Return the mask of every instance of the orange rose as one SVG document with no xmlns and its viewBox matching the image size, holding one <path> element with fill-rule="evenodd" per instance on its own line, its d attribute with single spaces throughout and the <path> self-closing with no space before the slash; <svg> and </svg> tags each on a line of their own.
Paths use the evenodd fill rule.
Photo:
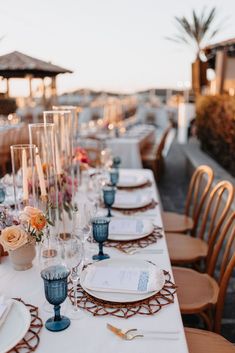
<svg viewBox="0 0 235 353">
<path fill-rule="evenodd" d="M 33 227 L 39 231 L 40 231 L 45 227 L 47 222 L 46 223 L 46 219 L 45 216 L 41 213 L 42 214 L 37 214 L 31 217 L 30 223 L 32 227 Z"/>
</svg>

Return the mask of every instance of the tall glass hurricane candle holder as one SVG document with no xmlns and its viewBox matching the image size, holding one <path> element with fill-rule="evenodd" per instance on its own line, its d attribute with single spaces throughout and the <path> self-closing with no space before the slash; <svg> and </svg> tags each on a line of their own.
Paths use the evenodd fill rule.
<svg viewBox="0 0 235 353">
<path fill-rule="evenodd" d="M 60 164 L 57 168 L 58 175 L 66 171 L 68 173 L 71 168 L 72 164 L 73 152 L 73 116 L 70 110 L 66 110 L 62 111 L 62 110 L 46 111 L 43 113 L 44 119 L 44 123 L 54 123 L 55 125 L 56 145 L 56 149 L 58 153 L 58 157 L 60 158 Z"/>
<path fill-rule="evenodd" d="M 78 137 L 78 133 L 79 133 L 78 129 L 79 111 L 80 111 L 79 107 L 75 106 L 69 106 L 65 105 L 67 106 L 53 106 L 53 110 L 56 111 L 67 111 L 71 112 L 72 116 L 72 125 L 73 140 L 74 146 L 76 146 L 76 142 Z"/>
<path fill-rule="evenodd" d="M 67 284 L 70 271 L 66 267 L 61 265 L 51 266 L 45 269 L 41 273 L 41 277 L 43 278 L 44 282 L 45 295 L 47 300 L 50 304 L 54 305 L 54 310 L 55 316 L 47 320 L 45 325 L 48 330 L 56 332 L 61 331 L 67 328 L 70 324 L 69 318 L 60 315 L 60 305 L 64 302 L 67 297 L 68 284 Z"/>
<path fill-rule="evenodd" d="M 72 131 L 69 131 L 69 136 L 73 137 L 72 138 L 71 143 L 72 141 L 72 147 L 71 145 L 72 153 L 72 161 L 71 159 L 72 165 L 71 174 L 73 181 L 72 185 L 73 189 L 73 196 L 75 193 L 75 186 L 74 188 L 75 183 L 75 179 L 79 176 L 80 168 L 79 164 L 76 158 L 75 157 L 75 150 L 77 146 L 78 148 L 78 133 L 79 135 L 78 126 L 79 113 L 80 109 L 78 107 L 74 106 L 53 106 L 53 110 L 56 111 L 67 112 L 71 113 L 71 117 L 64 117 L 68 120 L 71 120 L 71 122 L 69 121 L 68 127 L 72 129 Z"/>
<path fill-rule="evenodd" d="M 49 124 L 39 123 L 37 124 L 29 124 L 29 131 L 30 143 L 36 144 L 36 169 L 35 188 L 36 194 L 37 206 L 45 212 L 49 210 L 51 219 L 54 219 L 56 222 L 57 217 L 58 203 L 58 194 L 57 177 L 56 168 L 55 145 L 55 128 L 54 124 Z"/>
<path fill-rule="evenodd" d="M 36 149 L 35 145 L 31 144 L 25 144 L 21 145 L 13 145 L 10 147 L 11 151 L 11 155 L 13 178 L 14 195 L 15 205 L 15 209 L 20 212 L 24 207 L 29 205 L 34 207 L 36 206 L 35 187 L 35 179 L 36 175 L 35 170 L 35 165 Z"/>
<path fill-rule="evenodd" d="M 59 198 L 62 198 L 63 209 L 62 209 L 60 208 L 61 217 L 64 216 L 62 215 L 64 209 L 70 216 L 72 211 L 74 203 L 74 195 L 76 187 L 76 183 L 74 178 L 73 157 L 73 116 L 71 111 L 64 111 L 60 110 L 56 111 L 44 111 L 44 123 L 55 123 L 55 138 L 56 166 L 58 179 L 59 191 Z"/>
</svg>

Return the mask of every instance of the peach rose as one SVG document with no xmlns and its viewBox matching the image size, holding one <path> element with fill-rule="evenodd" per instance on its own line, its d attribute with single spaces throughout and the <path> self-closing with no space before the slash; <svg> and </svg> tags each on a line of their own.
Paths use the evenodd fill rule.
<svg viewBox="0 0 235 353">
<path fill-rule="evenodd" d="M 19 218 L 21 222 L 27 222 L 31 223 L 31 221 L 32 217 L 39 216 L 37 215 L 42 215 L 42 211 L 37 208 L 32 207 L 30 206 L 26 206 L 22 212 L 20 214 Z"/>
<path fill-rule="evenodd" d="M 28 235 L 22 227 L 18 225 L 19 226 L 11 226 L 2 230 L 0 237 L 0 242 L 5 250 L 7 251 L 11 250 L 15 250 L 21 247 L 27 243 L 28 241 Z"/>
</svg>

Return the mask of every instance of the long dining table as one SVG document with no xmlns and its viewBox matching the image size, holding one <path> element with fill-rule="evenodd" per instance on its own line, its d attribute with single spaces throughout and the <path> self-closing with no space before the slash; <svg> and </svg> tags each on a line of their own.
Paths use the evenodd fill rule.
<svg viewBox="0 0 235 353">
<path fill-rule="evenodd" d="M 96 352 L 107 353 L 141 353 L 145 352 L 150 353 L 187 353 L 188 349 L 181 317 L 177 296 L 175 293 L 174 298 L 174 302 L 161 308 L 161 310 L 152 315 L 143 315 L 137 314 L 127 319 L 114 317 L 109 315 L 97 317 L 82 309 L 81 318 L 77 320 L 72 320 L 69 328 L 62 332 L 52 333 L 43 326 L 40 336 L 40 343 L 36 351 L 39 353 L 64 352 L 72 352 L 92 353 Z M 39 314 L 44 323 L 53 314 L 44 311 L 45 299 L 43 282 L 40 276 L 40 270 L 36 259 L 33 268 L 26 271 L 16 272 L 12 267 L 8 257 L 4 257 L 0 265 L 0 292 L 9 297 L 20 297 L 24 302 L 33 304 L 39 308 Z M 162 269 L 169 271 L 173 279 L 172 270 L 165 238 L 163 233 L 163 237 L 153 244 L 148 247 L 152 249 L 162 249 L 161 253 L 140 253 L 132 255 L 125 254 L 114 248 L 109 248 L 105 249 L 112 259 L 117 258 L 121 260 L 128 257 L 130 258 L 148 260 L 154 263 Z M 161 208 L 160 200 L 156 184 L 154 180 L 153 174 L 150 170 L 138 169 L 124 170 L 125 173 L 131 175 L 144 175 L 150 182 L 146 188 L 140 188 L 138 192 L 147 193 L 151 194 L 153 199 L 158 202 L 155 207 L 144 212 L 137 212 L 134 216 L 149 219 L 157 226 L 162 227 Z M 107 323 L 123 329 L 134 328 L 148 330 L 164 331 L 162 335 L 154 335 L 137 339 L 130 341 L 125 341 L 116 336 L 105 327 Z M 177 335 L 173 338 L 166 333 L 170 331 L 176 331 Z M 121 215 L 121 211 L 113 211 L 114 215 Z M 66 309 L 66 305 L 63 305 L 62 312 Z"/>
<path fill-rule="evenodd" d="M 144 124 L 140 124 L 132 127 L 122 136 L 117 138 L 112 138 L 106 141 L 107 146 L 112 150 L 113 155 L 122 155 L 122 161 L 121 168 L 127 168 L 127 166 L 134 169 L 138 168 L 142 168 L 141 152 L 147 144 L 155 142 L 156 135 L 156 130 L 153 126 Z"/>
</svg>

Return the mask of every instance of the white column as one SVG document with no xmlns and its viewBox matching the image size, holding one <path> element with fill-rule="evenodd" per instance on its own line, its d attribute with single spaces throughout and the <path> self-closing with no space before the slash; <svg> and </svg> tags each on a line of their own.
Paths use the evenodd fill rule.
<svg viewBox="0 0 235 353">
<path fill-rule="evenodd" d="M 195 108 L 194 104 L 189 104 L 181 103 L 179 104 L 178 113 L 178 142 L 182 144 L 183 144 L 187 143 L 188 137 L 188 128 L 191 120 L 194 118 L 195 114 Z"/>
</svg>

